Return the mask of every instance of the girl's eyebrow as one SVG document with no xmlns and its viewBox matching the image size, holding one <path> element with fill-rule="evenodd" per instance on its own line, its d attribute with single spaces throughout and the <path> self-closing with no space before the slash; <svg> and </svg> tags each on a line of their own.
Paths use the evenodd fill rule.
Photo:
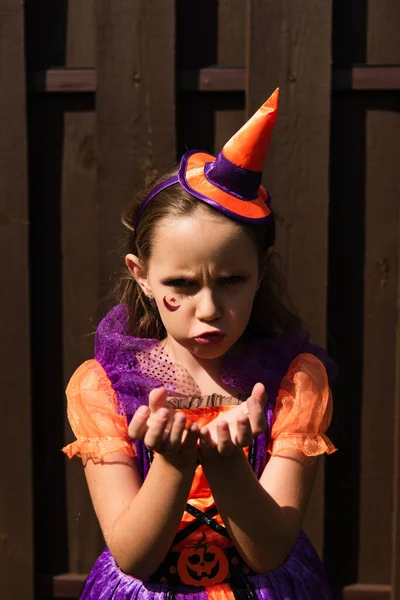
<svg viewBox="0 0 400 600">
<path fill-rule="evenodd" d="M 216 279 L 223 278 L 233 276 L 240 276 L 245 277 L 249 276 L 249 270 L 245 268 L 240 268 L 222 269 L 212 277 Z M 162 283 L 166 283 L 171 281 L 183 279 L 190 280 L 195 280 L 203 278 L 201 274 L 197 275 L 191 271 L 190 273 L 176 272 L 178 273 L 165 276 L 161 278 Z"/>
</svg>

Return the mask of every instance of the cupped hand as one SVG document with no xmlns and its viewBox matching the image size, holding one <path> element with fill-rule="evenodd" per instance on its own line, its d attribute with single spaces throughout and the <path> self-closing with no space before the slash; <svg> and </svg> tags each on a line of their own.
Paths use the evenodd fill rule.
<svg viewBox="0 0 400 600">
<path fill-rule="evenodd" d="M 144 405 L 140 407 L 133 416 L 128 429 L 129 436 L 133 439 L 143 441 L 148 448 L 171 459 L 176 459 L 183 464 L 187 460 L 190 464 L 196 460 L 197 444 L 199 433 L 197 425 L 188 423 L 184 414 L 175 412 L 173 408 L 168 405 L 167 398 L 167 390 L 163 388 L 158 388 L 151 391 L 149 395 L 149 406 Z"/>
<path fill-rule="evenodd" d="M 243 403 L 223 413 L 206 426 L 201 428 L 199 438 L 199 446 L 202 453 L 207 455 L 207 451 L 216 451 L 222 455 L 231 455 L 238 447 L 241 448 L 251 445 L 254 438 L 265 431 L 267 424 L 264 409 L 267 399 L 264 386 L 258 382 L 253 388 L 251 396 Z"/>
</svg>

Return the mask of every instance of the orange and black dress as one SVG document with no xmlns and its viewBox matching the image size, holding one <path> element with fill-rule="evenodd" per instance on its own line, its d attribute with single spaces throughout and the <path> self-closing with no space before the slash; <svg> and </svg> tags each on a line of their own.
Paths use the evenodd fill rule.
<svg viewBox="0 0 400 600">
<path fill-rule="evenodd" d="M 178 410 L 182 410 L 202 426 L 244 399 L 258 380 L 265 385 L 268 397 L 266 412 L 268 427 L 266 433 L 258 437 L 246 452 L 255 475 L 259 477 L 271 454 L 277 454 L 284 448 L 295 448 L 310 456 L 333 452 L 335 448 L 325 434 L 331 418 L 332 406 L 326 367 L 329 372 L 330 362 L 322 350 L 309 344 L 307 335 L 287 335 L 269 340 L 260 340 L 247 347 L 246 351 L 225 358 L 221 373 L 221 382 L 239 392 L 233 396 L 201 396 L 196 384 L 186 370 L 170 361 L 159 341 L 132 337 L 126 333 L 126 309 L 121 305 L 114 308 L 100 324 L 96 336 L 96 358 L 81 365 L 73 376 L 67 389 L 69 419 L 77 439 L 63 450 L 70 457 L 86 453 L 99 460 L 105 454 L 122 449 L 135 461 L 144 479 L 151 465 L 152 455 L 143 443 L 128 439 L 128 424 L 137 407 L 147 403 L 150 389 L 164 385 L 169 393 L 169 402 Z M 132 598 L 192 600 L 252 599 L 269 600 L 331 600 L 332 595 L 319 557 L 305 534 L 301 532 L 286 560 L 280 567 L 264 574 L 254 573 L 239 555 L 221 519 L 200 464 L 196 470 L 185 511 L 168 555 L 149 581 L 142 581 L 122 572 L 107 547 L 96 562 L 88 578 L 81 599 L 127 600 Z"/>
</svg>

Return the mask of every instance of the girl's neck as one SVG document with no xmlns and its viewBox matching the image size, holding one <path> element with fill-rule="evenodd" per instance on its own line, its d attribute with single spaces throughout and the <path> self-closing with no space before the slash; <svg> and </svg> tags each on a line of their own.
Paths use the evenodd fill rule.
<svg viewBox="0 0 400 600">
<path fill-rule="evenodd" d="M 169 336 L 162 341 L 162 343 L 169 356 L 169 357 L 174 364 L 178 364 L 186 369 L 197 383 L 204 378 L 210 378 L 217 382 L 218 382 L 223 360 L 223 356 L 211 359 L 200 358 L 192 354 L 185 348 L 179 344 Z"/>
</svg>

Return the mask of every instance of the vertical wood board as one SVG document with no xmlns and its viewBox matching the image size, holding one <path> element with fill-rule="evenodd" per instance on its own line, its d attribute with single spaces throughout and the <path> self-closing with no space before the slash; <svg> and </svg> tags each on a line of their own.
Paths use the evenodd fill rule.
<svg viewBox="0 0 400 600">
<path fill-rule="evenodd" d="M 396 0 L 369 0 L 367 3 L 367 33 L 366 40 L 367 44 L 366 55 L 366 62 L 369 64 L 400 64 L 400 40 L 399 36 L 400 26 L 400 3 Z"/>
<path fill-rule="evenodd" d="M 14 600 L 20 598 L 33 599 L 33 535 L 30 372 L 29 266 L 28 261 L 28 204 L 24 45 L 24 7 L 22 3 L 9 0 L 0 0 L 0 110 L 2 117 L 0 125 L 0 251 L 3 282 L 0 298 L 1 330 L 1 353 L 0 386 L 2 393 L 2 417 L 0 429 L 0 477 L 2 484 L 2 492 L 0 496 L 0 587 L 2 600 Z"/>
<path fill-rule="evenodd" d="M 395 362 L 396 374 L 395 404 L 394 427 L 394 482 L 393 490 L 394 494 L 393 499 L 394 503 L 393 518 L 392 562 L 392 567 L 391 580 L 393 592 L 391 600 L 400 600 L 400 268 L 398 274 L 397 305 L 396 350 Z M 400 266 L 400 212 L 399 210 L 398 237 L 399 242 L 398 249 L 398 263 Z"/>
<path fill-rule="evenodd" d="M 391 570 L 394 450 L 393 429 L 395 391 L 398 264 L 398 231 L 400 196 L 398 184 L 398 162 L 394 151 L 400 131 L 400 114 L 380 111 L 370 111 L 367 116 L 366 231 L 364 296 L 364 329 L 363 398 L 361 428 L 360 529 L 359 577 L 361 582 L 386 584 L 390 583 Z"/>
<path fill-rule="evenodd" d="M 245 29 L 246 21 L 246 0 L 219 0 L 218 5 L 218 31 L 217 64 L 222 67 L 240 67 L 245 65 L 245 39 L 246 33 Z"/>
<path fill-rule="evenodd" d="M 362 420 L 361 424 L 360 535 L 359 577 L 361 582 L 389 584 L 393 579 L 393 540 L 395 535 L 393 517 L 399 506 L 394 506 L 395 448 L 394 429 L 396 388 L 396 351 L 397 299 L 399 270 L 398 251 L 400 193 L 398 171 L 399 160 L 398 141 L 400 133 L 400 103 L 394 94 L 388 93 L 369 97 L 366 127 L 367 152 L 366 161 L 366 231 L 364 295 L 364 363 Z M 400 60 L 400 39 L 398 34 L 400 23 L 400 4 L 395 0 L 384 0 L 378 3 L 371 0 L 367 4 L 366 60 L 370 64 L 397 64 Z"/>
<path fill-rule="evenodd" d="M 239 67 L 245 65 L 246 7 L 246 0 L 219 0 L 218 5 L 218 26 L 217 49 L 217 64 L 222 67 Z M 215 134 L 213 152 L 218 153 L 230 138 L 245 122 L 245 95 L 241 93 L 223 95 L 224 101 L 216 105 L 214 125 Z"/>
<path fill-rule="evenodd" d="M 131 202 L 135 189 L 162 172 L 175 162 L 175 60 L 174 55 L 175 23 L 174 0 L 156 0 L 150 3 L 143 0 L 122 0 L 118 3 L 108 0 L 97 0 L 97 62 L 98 84 L 97 100 L 98 178 L 97 198 L 99 203 L 100 235 L 99 250 L 101 258 L 100 281 L 100 294 L 104 299 L 110 291 L 110 280 L 124 266 L 116 246 L 121 235 L 120 215 Z"/>
<path fill-rule="evenodd" d="M 278 86 L 282 90 L 277 125 L 265 169 L 264 184 L 272 194 L 273 208 L 285 217 L 284 227 L 279 227 L 277 248 L 282 257 L 290 292 L 299 311 L 316 342 L 325 345 L 326 323 L 327 255 L 328 185 L 331 64 L 331 2 L 285 0 L 278 3 L 271 0 L 248 0 L 247 43 L 247 109 L 249 117 Z M 318 549 L 322 549 L 323 509 L 322 470 L 315 486 L 308 512 L 306 527 Z"/>
<path fill-rule="evenodd" d="M 64 147 L 62 172 L 63 178 L 61 201 L 63 272 L 63 365 L 65 386 L 77 366 L 93 356 L 94 332 L 97 319 L 98 299 L 98 215 L 96 198 L 95 111 L 81 112 L 70 111 L 64 115 Z M 101 548 L 103 541 L 89 495 L 80 458 L 69 461 L 65 457 L 67 483 L 69 568 L 71 572 L 79 573 L 87 571 L 93 563 Z M 74 439 L 66 422 L 66 444 Z"/>
<path fill-rule="evenodd" d="M 63 310 L 63 380 L 64 388 L 77 366 L 93 356 L 94 331 L 97 320 L 99 286 L 98 281 L 99 260 L 98 249 L 98 208 L 96 194 L 97 179 L 95 99 L 88 96 L 66 99 L 63 120 L 61 203 L 61 223 Z M 103 538 L 93 509 L 80 458 L 69 461 L 65 456 L 66 471 L 68 545 L 68 562 L 70 572 L 81 573 L 89 570 L 104 544 Z M 66 66 L 71 67 L 96 66 L 95 3 L 91 1 L 69 0 L 66 18 Z M 65 415 L 65 444 L 74 439 Z"/>
<path fill-rule="evenodd" d="M 68 0 L 68 4 L 66 40 L 66 66 L 71 67 L 96 67 L 96 37 L 95 4 L 95 0 Z"/>
</svg>

